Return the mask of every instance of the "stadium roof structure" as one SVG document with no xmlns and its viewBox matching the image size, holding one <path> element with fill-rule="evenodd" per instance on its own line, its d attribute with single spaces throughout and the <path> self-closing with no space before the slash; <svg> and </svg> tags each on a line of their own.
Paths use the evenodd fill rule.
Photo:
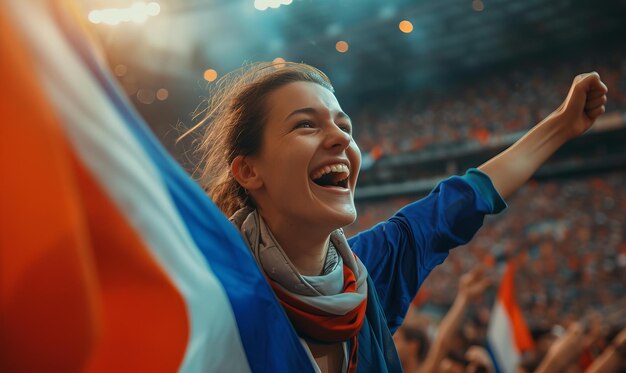
<svg viewBox="0 0 626 373">
<path fill-rule="evenodd" d="M 168 75 L 191 74 L 198 79 L 207 68 L 213 68 L 221 75 L 251 61 L 272 60 L 279 57 L 291 61 L 304 61 L 327 72 L 340 92 L 353 93 L 418 87 L 431 81 L 471 73 L 487 67 L 535 56 L 542 58 L 548 54 L 568 49 L 582 49 L 618 39 L 626 33 L 626 2 L 619 0 L 606 0 L 593 2 L 576 0 L 386 0 L 281 0 L 266 0 L 155 0 L 160 4 L 161 14 L 140 27 L 116 27 L 97 25 L 116 62 L 139 66 Z M 132 1 L 84 0 L 88 8 L 128 4 Z M 346 42 L 343 53 L 336 50 L 338 41 Z M 411 22 L 404 25 L 402 32 L 399 24 L 403 21 Z"/>
</svg>

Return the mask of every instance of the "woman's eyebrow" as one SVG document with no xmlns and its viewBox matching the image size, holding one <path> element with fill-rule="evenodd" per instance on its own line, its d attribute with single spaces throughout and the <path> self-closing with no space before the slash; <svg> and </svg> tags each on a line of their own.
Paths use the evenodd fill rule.
<svg viewBox="0 0 626 373">
<path fill-rule="evenodd" d="M 286 121 L 291 117 L 297 114 L 303 113 L 308 114 L 316 114 L 317 112 L 317 110 L 311 107 L 305 107 L 307 108 L 303 108 L 292 111 L 292 112 L 283 120 Z"/>
<path fill-rule="evenodd" d="M 341 111 L 339 112 L 338 112 L 337 116 L 341 118 L 346 119 L 351 123 L 352 123 L 352 121 L 350 117 L 345 113 Z"/>
<path fill-rule="evenodd" d="M 291 117 L 297 114 L 304 113 L 313 115 L 318 113 L 318 111 L 314 108 L 310 107 L 306 107 L 304 108 L 298 109 L 291 112 L 284 120 L 285 121 L 286 121 Z M 337 112 L 337 116 L 348 120 L 352 122 L 350 117 L 345 113 L 341 111 Z"/>
</svg>

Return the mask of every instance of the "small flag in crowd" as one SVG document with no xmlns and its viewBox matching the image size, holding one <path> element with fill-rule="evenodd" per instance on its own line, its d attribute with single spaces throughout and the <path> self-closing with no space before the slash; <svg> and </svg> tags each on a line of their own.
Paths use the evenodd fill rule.
<svg viewBox="0 0 626 373">
<path fill-rule="evenodd" d="M 506 266 L 502 280 L 493 309 L 488 329 L 487 337 L 488 349 L 493 360 L 495 369 L 499 373 L 512 373 L 516 371 L 517 366 L 521 359 L 522 353 L 533 347 L 533 340 L 522 314 L 521 310 L 517 304 L 515 298 L 515 288 L 514 284 L 515 262 L 511 260 Z"/>
</svg>

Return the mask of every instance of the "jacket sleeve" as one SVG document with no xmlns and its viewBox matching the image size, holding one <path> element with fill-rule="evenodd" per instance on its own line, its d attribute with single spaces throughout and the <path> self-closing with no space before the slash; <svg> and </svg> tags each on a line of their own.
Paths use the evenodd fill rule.
<svg viewBox="0 0 626 373">
<path fill-rule="evenodd" d="M 495 214 L 506 208 L 506 204 L 497 192 L 488 176 L 477 169 L 469 169 L 465 175 L 451 177 L 439 183 L 427 197 L 403 207 L 387 221 L 380 223 L 369 230 L 360 233 L 349 240 L 351 247 L 366 266 L 373 281 L 385 312 L 390 330 L 393 334 L 402 322 L 410 304 L 421 284 L 435 266 L 443 262 L 447 256 L 450 249 L 468 242 L 482 225 L 485 214 Z"/>
</svg>

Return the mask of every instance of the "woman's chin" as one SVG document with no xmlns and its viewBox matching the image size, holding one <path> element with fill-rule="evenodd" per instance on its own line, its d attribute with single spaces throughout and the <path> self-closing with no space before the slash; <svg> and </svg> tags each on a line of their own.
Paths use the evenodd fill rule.
<svg viewBox="0 0 626 373">
<path fill-rule="evenodd" d="M 356 210 L 353 205 L 351 208 L 345 208 L 338 211 L 337 210 L 333 211 L 332 215 L 329 215 L 326 219 L 327 222 L 332 222 L 333 226 L 333 230 L 345 227 L 351 224 L 356 220 L 357 216 Z"/>
</svg>

